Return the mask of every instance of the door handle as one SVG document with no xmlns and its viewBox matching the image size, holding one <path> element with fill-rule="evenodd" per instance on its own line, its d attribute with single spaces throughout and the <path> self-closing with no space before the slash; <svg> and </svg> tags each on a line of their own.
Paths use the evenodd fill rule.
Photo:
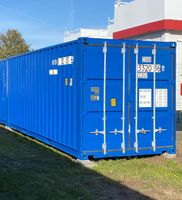
<svg viewBox="0 0 182 200">
<path fill-rule="evenodd" d="M 122 130 L 120 130 L 120 131 L 116 129 L 113 130 L 115 131 L 111 131 L 108 133 L 116 135 L 119 133 L 122 134 L 125 132 Z"/>
<path fill-rule="evenodd" d="M 96 134 L 94 135 L 104 134 L 104 131 L 99 131 L 97 128 L 94 132 L 90 132 L 90 134 Z"/>
<path fill-rule="evenodd" d="M 145 134 L 149 132 L 151 132 L 151 130 L 145 130 L 143 127 L 141 130 L 137 130 L 137 133 L 140 133 Z"/>
<path fill-rule="evenodd" d="M 160 126 L 159 129 L 155 129 L 156 134 L 158 132 L 159 133 L 161 133 L 168 130 L 166 129 L 162 129 Z"/>
</svg>

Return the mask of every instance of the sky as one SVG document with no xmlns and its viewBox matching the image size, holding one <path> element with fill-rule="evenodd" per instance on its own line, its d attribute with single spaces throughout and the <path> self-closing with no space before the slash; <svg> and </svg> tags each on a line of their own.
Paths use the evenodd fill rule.
<svg viewBox="0 0 182 200">
<path fill-rule="evenodd" d="M 65 31 L 73 30 L 80 28 L 107 28 L 107 23 L 108 17 L 113 18 L 114 14 L 114 0 L 0 0 L 0 32 L 4 32 L 8 29 L 14 28 L 20 31 L 25 39 L 31 46 L 32 49 L 36 49 L 56 44 L 63 42 L 63 36 Z"/>
</svg>

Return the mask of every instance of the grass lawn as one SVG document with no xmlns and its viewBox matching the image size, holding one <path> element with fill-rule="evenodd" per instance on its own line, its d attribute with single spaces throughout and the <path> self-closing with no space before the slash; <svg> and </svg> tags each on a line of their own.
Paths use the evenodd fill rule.
<svg viewBox="0 0 182 200">
<path fill-rule="evenodd" d="M 27 139 L 26 137 L 22 137 L 12 132 L 0 128 L 0 200 L 57 200 L 66 199 L 70 200 L 74 199 L 87 200 L 91 199 L 95 200 L 106 199 L 129 199 L 133 200 L 152 199 L 182 199 L 182 135 L 179 134 L 178 145 L 178 155 L 176 159 L 168 160 L 160 156 L 149 158 L 145 158 L 126 160 L 128 159 L 108 160 L 100 160 L 94 168 L 88 169 L 75 162 L 75 160 L 68 156 Z"/>
</svg>

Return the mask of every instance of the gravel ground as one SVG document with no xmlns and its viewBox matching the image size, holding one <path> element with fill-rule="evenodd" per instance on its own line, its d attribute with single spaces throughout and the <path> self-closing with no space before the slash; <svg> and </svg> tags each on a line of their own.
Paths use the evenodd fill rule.
<svg viewBox="0 0 182 200">
<path fill-rule="evenodd" d="M 178 141 L 182 142 L 182 122 L 181 124 L 177 124 L 177 141 Z"/>
</svg>

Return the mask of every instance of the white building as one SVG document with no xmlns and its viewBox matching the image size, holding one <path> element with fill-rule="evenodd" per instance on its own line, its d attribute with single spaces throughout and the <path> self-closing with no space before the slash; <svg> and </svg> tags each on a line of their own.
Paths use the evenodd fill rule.
<svg viewBox="0 0 182 200">
<path fill-rule="evenodd" d="M 64 42 L 67 42 L 75 40 L 79 38 L 80 37 L 98 38 L 108 38 L 108 30 L 106 29 L 88 29 L 80 28 L 82 29 L 71 30 L 73 31 L 68 31 L 64 33 Z"/>
<path fill-rule="evenodd" d="M 177 92 L 176 90 L 177 98 L 177 110 L 182 112 L 182 0 L 135 0 L 128 3 L 125 3 L 121 1 L 117 0 L 115 4 L 115 11 L 114 18 L 108 26 L 108 35 L 116 39 L 137 39 L 144 40 L 167 41 L 173 41 L 177 42 Z"/>
</svg>

